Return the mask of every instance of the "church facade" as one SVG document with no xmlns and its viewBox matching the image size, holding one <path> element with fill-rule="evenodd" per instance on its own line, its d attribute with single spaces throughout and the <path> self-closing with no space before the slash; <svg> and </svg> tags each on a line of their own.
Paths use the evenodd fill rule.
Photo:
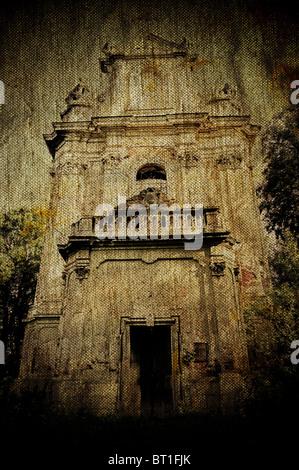
<svg viewBox="0 0 299 470">
<path fill-rule="evenodd" d="M 227 85 L 206 95 L 197 89 L 194 73 L 198 58 L 191 54 L 185 41 L 177 44 L 149 34 L 128 45 L 120 53 L 105 45 L 100 63 L 101 72 L 108 75 L 110 84 L 104 96 L 93 98 L 82 80 L 67 98 L 67 109 L 53 125 L 53 132 L 44 136 L 53 160 L 51 203 L 53 213 L 45 239 L 34 304 L 27 317 L 18 387 L 23 390 L 44 390 L 49 400 L 71 409 L 86 408 L 97 414 L 163 415 L 174 412 L 215 412 L 231 410 L 242 392 L 242 375 L 249 367 L 243 312 L 245 301 L 252 295 L 264 295 L 268 279 L 267 260 L 252 174 L 251 151 L 259 127 L 250 123 L 250 116 L 244 115 L 235 100 L 235 90 Z M 116 209 L 120 197 L 125 198 L 128 204 L 142 204 L 147 208 L 154 204 L 203 206 L 203 243 L 200 249 L 186 249 L 183 237 L 161 237 L 162 218 L 158 218 L 159 236 L 133 239 L 127 236 L 101 239 L 97 236 L 97 227 L 101 217 L 98 212 L 99 205 L 108 204 Z"/>
</svg>

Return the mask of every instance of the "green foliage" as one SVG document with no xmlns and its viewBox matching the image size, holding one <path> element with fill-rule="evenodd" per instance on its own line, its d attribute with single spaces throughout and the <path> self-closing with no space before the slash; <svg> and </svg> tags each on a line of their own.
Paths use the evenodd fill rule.
<svg viewBox="0 0 299 470">
<path fill-rule="evenodd" d="M 297 399 L 299 384 L 299 367 L 291 363 L 290 358 L 292 351 L 290 347 L 292 341 L 299 338 L 299 281 L 298 277 L 299 265 L 299 251 L 296 237 L 289 234 L 285 237 L 285 241 L 280 243 L 270 262 L 272 274 L 272 287 L 266 297 L 255 299 L 247 305 L 244 313 L 249 346 L 251 369 L 247 376 L 248 392 L 247 414 L 252 414 L 269 412 L 274 409 L 278 412 L 283 413 L 295 412 L 298 408 Z"/>
<path fill-rule="evenodd" d="M 293 340 L 299 339 L 299 256 L 298 241 L 299 213 L 298 209 L 299 199 L 299 168 L 298 161 L 299 139 L 299 108 L 293 106 L 274 117 L 265 130 L 262 140 L 266 166 L 263 174 L 264 178 L 262 183 L 258 189 L 258 193 L 261 198 L 260 208 L 264 216 L 267 229 L 274 232 L 277 238 L 274 254 L 270 260 L 272 287 L 264 298 L 255 298 L 247 305 L 244 314 L 248 338 L 251 368 L 248 379 L 251 402 L 255 407 L 259 405 L 261 409 L 267 407 L 285 407 L 285 403 L 289 402 L 292 406 L 296 406 L 297 391 L 299 384 L 298 368 L 290 362 L 291 351 L 290 346 Z"/>
<path fill-rule="evenodd" d="M 285 242 L 281 242 L 278 249 L 270 260 L 270 264 L 272 273 L 272 287 L 264 298 L 255 299 L 247 305 L 244 315 L 247 327 L 247 333 L 250 339 L 262 353 L 271 362 L 272 358 L 277 366 L 277 362 L 289 364 L 290 348 L 291 342 L 295 339 L 299 339 L 299 320 L 298 316 L 299 304 L 299 251 L 296 237 L 289 234 L 286 238 Z M 264 336 L 264 341 L 257 340 L 257 336 Z M 263 327 L 265 331 L 262 332 Z"/>
<path fill-rule="evenodd" d="M 37 273 L 39 268 L 43 237 L 47 227 L 47 221 L 51 215 L 48 209 L 33 208 L 35 209 L 22 209 L 0 214 L 0 326 L 1 338 L 4 342 L 6 349 L 6 365 L 5 370 L 8 377 L 12 377 L 17 374 L 19 363 L 21 346 L 24 330 L 24 325 L 23 321 L 34 298 Z"/>
<path fill-rule="evenodd" d="M 273 285 L 265 297 L 253 299 L 247 306 L 244 313 L 249 347 L 250 371 L 247 376 L 248 390 L 247 415 L 256 414 L 279 412 L 286 415 L 298 410 L 297 399 L 299 384 L 299 367 L 291 363 L 290 356 L 292 352 L 290 346 L 293 340 L 299 339 L 299 246 L 298 239 L 299 217 L 299 167 L 298 162 L 299 140 L 299 108 L 293 106 L 274 117 L 265 130 L 262 141 L 266 165 L 263 174 L 263 181 L 257 191 L 261 199 L 260 208 L 265 220 L 268 231 L 274 231 L 277 239 L 274 256 L 269 260 Z"/>
<path fill-rule="evenodd" d="M 299 166 L 298 162 L 299 140 L 299 108 L 294 106 L 287 109 L 273 119 L 265 130 L 262 140 L 266 166 L 263 173 L 264 179 L 257 191 L 261 199 L 260 208 L 264 216 L 268 229 L 274 231 L 277 237 L 284 239 L 286 233 L 298 234 L 299 224 Z"/>
</svg>

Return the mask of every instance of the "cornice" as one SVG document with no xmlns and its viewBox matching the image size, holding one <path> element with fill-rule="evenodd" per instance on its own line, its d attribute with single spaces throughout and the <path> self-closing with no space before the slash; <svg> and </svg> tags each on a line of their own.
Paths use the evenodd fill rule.
<svg viewBox="0 0 299 470">
<path fill-rule="evenodd" d="M 90 121 L 62 122 L 53 122 L 53 133 L 43 135 L 51 154 L 54 158 L 57 149 L 64 140 L 81 140 L 98 141 L 105 140 L 108 133 L 121 135 L 142 134 L 148 134 L 157 131 L 170 135 L 188 131 L 194 131 L 199 134 L 215 132 L 225 128 L 239 128 L 250 141 L 252 140 L 260 129 L 260 126 L 250 124 L 250 116 L 246 115 L 242 116 L 218 116 L 210 115 L 206 112 L 198 113 L 181 113 L 150 115 L 129 115 L 92 117 Z"/>
</svg>

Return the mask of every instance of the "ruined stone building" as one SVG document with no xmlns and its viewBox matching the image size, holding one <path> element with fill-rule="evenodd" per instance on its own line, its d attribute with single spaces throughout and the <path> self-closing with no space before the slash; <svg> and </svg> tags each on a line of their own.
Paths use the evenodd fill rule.
<svg viewBox="0 0 299 470">
<path fill-rule="evenodd" d="M 53 213 L 45 239 L 35 301 L 27 319 L 18 387 L 23 390 L 44 390 L 49 400 L 73 409 L 84 407 L 96 413 L 153 414 L 194 411 L 214 412 L 231 410 L 242 387 L 241 374 L 248 369 L 248 355 L 243 316 L 244 302 L 252 295 L 264 295 L 267 283 L 267 261 L 252 175 L 251 150 L 259 127 L 250 123 L 250 116 L 244 115 L 236 102 L 235 89 L 224 83 L 221 89 L 198 90 L 193 76 L 199 59 L 192 54 L 186 41 L 177 44 L 150 34 L 137 39 L 116 52 L 108 44 L 104 47 L 100 63 L 101 72 L 109 77 L 109 88 L 96 98 L 81 80 L 67 98 L 67 108 L 51 134 L 44 137 L 53 159 L 51 205 Z M 109 204 L 116 208 L 119 196 L 126 196 L 127 203 L 158 204 L 203 204 L 203 246 L 200 250 L 185 249 L 184 238 L 132 238 L 99 239 L 95 231 L 100 218 L 96 211 L 100 204 Z"/>
</svg>

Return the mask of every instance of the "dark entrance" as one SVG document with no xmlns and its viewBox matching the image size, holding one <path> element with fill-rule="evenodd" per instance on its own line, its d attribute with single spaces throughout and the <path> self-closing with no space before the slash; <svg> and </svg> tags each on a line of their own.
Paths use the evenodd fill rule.
<svg viewBox="0 0 299 470">
<path fill-rule="evenodd" d="M 141 392 L 141 414 L 148 416 L 163 416 L 171 411 L 172 407 L 171 366 L 171 337 L 170 326 L 155 326 L 151 327 L 143 326 L 130 326 L 131 348 L 131 361 L 139 366 L 139 377 L 138 381 Z"/>
</svg>

